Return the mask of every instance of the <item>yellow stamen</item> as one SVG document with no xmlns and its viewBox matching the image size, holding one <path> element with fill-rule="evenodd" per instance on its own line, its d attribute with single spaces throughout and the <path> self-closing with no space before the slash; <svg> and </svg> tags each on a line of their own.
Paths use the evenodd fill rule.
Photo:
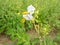
<svg viewBox="0 0 60 45">
<path fill-rule="evenodd" d="M 22 14 L 27 15 L 25 14 L 29 14 L 29 12 L 23 12 Z"/>
</svg>

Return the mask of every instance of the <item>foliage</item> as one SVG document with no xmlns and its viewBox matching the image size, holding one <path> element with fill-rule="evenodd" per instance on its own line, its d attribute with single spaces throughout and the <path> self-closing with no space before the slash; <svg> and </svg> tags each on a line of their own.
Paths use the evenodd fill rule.
<svg viewBox="0 0 60 45">
<path fill-rule="evenodd" d="M 26 31 L 30 30 L 34 28 L 36 29 L 34 30 L 36 30 L 39 35 L 39 36 L 43 37 L 43 42 L 45 40 L 44 37 L 46 37 L 49 33 L 51 31 L 51 27 L 52 29 L 53 27 L 57 29 L 58 30 L 60 30 L 59 26 L 60 28 L 60 2 L 59 4 L 60 1 L 58 0 L 35 0 L 37 1 L 33 0 L 0 0 L 0 33 L 4 32 L 7 36 L 8 34 L 12 40 L 18 40 L 16 44 L 17 45 L 30 45 L 31 43 L 32 42 L 34 42 L 32 44 L 34 45 L 35 42 L 32 41 L 30 43 L 30 40 L 29 36 Z M 22 12 L 26 11 L 27 6 L 31 5 L 32 4 L 36 9 L 34 15 L 33 13 L 34 19 L 34 21 L 28 21 L 26 20 L 23 24 L 24 19 L 22 22 L 23 17 L 22 16 Z M 37 25 L 39 26 L 39 29 L 35 28 L 36 24 Z M 47 45 L 51 44 L 50 45 L 53 43 L 49 44 L 51 43 L 47 44 Z M 51 41 L 48 39 L 47 39 L 47 40 Z M 55 45 L 57 45 L 56 43 Z"/>
</svg>

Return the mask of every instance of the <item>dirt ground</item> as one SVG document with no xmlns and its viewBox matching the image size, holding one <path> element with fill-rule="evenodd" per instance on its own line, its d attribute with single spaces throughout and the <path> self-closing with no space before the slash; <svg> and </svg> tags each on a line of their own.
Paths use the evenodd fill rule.
<svg viewBox="0 0 60 45">
<path fill-rule="evenodd" d="M 0 35 L 0 45 L 13 45 L 12 41 L 6 36 L 4 35 Z"/>
</svg>

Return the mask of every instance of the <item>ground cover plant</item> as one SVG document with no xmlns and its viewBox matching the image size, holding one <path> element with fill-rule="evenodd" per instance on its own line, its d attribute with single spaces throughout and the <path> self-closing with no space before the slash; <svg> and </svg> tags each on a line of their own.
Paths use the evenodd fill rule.
<svg viewBox="0 0 60 45">
<path fill-rule="evenodd" d="M 3 33 L 8 36 L 10 36 L 8 37 L 12 40 L 15 40 L 17 42 L 13 45 L 59 45 L 60 43 L 60 34 L 59 36 L 60 32 L 59 33 L 60 29 L 60 3 L 59 2 L 60 0 L 0 0 L 0 34 Z M 33 16 L 32 20 L 27 20 L 23 18 L 23 14 L 29 13 L 27 11 L 27 7 L 30 5 L 31 5 L 35 7 L 35 10 L 33 14 L 31 15 Z M 34 32 L 38 34 L 38 38 L 37 35 L 36 36 L 37 38 L 34 38 L 33 36 L 33 38 L 29 36 L 31 35 L 27 34 L 29 33 L 27 32 L 32 30 L 36 31 Z M 32 31 L 30 34 L 33 33 Z"/>
</svg>

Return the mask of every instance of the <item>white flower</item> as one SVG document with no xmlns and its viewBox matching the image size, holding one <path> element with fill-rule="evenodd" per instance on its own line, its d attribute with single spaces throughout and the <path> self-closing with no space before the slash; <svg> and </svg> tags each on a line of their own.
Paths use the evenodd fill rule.
<svg viewBox="0 0 60 45">
<path fill-rule="evenodd" d="M 27 14 L 22 16 L 27 20 L 32 20 L 33 18 L 34 17 L 30 14 Z"/>
<path fill-rule="evenodd" d="M 31 5 L 30 4 L 27 8 L 27 11 L 31 14 L 33 14 L 35 10 L 35 7 Z"/>
<path fill-rule="evenodd" d="M 33 18 L 32 14 L 34 13 L 35 9 L 36 8 L 31 5 L 30 4 L 27 8 L 27 12 L 29 12 L 29 14 L 24 14 L 23 17 L 24 18 L 27 20 L 32 20 Z"/>
</svg>

